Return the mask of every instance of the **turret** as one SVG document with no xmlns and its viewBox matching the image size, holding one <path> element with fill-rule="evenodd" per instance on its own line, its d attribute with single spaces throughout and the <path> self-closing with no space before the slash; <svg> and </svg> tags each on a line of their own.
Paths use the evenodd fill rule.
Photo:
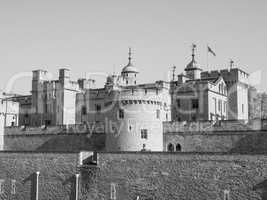
<svg viewBox="0 0 267 200">
<path fill-rule="evenodd" d="M 137 83 L 137 75 L 139 72 L 137 68 L 133 65 L 131 59 L 132 61 L 131 54 L 131 48 L 129 48 L 129 52 L 128 63 L 122 70 L 121 75 L 126 85 L 136 85 Z"/>
<path fill-rule="evenodd" d="M 199 79 L 201 78 L 201 73 L 202 69 L 198 67 L 197 62 L 195 60 L 195 52 L 196 46 L 194 43 L 192 46 L 192 58 L 191 62 L 187 65 L 185 69 L 187 77 L 192 80 Z"/>
<path fill-rule="evenodd" d="M 95 80 L 93 79 L 86 79 L 82 78 L 84 79 L 78 79 L 78 84 L 80 89 L 82 90 L 95 88 Z"/>
<path fill-rule="evenodd" d="M 66 81 L 67 78 L 69 81 L 70 77 L 70 70 L 66 68 L 62 68 L 60 69 L 59 70 L 59 81 L 64 84 Z"/>
</svg>

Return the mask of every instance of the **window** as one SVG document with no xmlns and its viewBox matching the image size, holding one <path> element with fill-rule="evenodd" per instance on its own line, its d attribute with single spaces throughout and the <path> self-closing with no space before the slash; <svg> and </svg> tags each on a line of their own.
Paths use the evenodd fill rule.
<svg viewBox="0 0 267 200">
<path fill-rule="evenodd" d="M 45 120 L 45 125 L 47 126 L 51 125 L 51 120 Z"/>
<path fill-rule="evenodd" d="M 191 102 L 193 110 L 194 109 L 198 109 L 199 107 L 199 103 L 198 99 L 192 99 Z"/>
<path fill-rule="evenodd" d="M 224 190 L 224 200 L 230 200 L 230 191 L 228 190 Z"/>
<path fill-rule="evenodd" d="M 119 109 L 119 119 L 123 119 L 124 117 L 124 110 L 123 109 Z"/>
<path fill-rule="evenodd" d="M 167 149 L 169 152 L 173 152 L 174 151 L 174 147 L 173 144 L 169 143 Z"/>
<path fill-rule="evenodd" d="M 97 104 L 95 106 L 96 111 L 99 112 L 101 111 L 101 105 Z"/>
<path fill-rule="evenodd" d="M 181 100 L 179 99 L 176 100 L 177 106 L 179 109 L 181 106 Z"/>
<path fill-rule="evenodd" d="M 158 108 L 156 111 L 156 118 L 159 119 L 160 119 L 160 110 Z"/>
<path fill-rule="evenodd" d="M 181 145 L 178 143 L 176 146 L 176 151 L 179 152 L 181 151 Z"/>
<path fill-rule="evenodd" d="M 16 194 L 16 180 L 11 180 L 11 194 Z"/>
<path fill-rule="evenodd" d="M 213 98 L 214 104 L 214 108 L 215 108 L 214 112 L 216 113 L 217 109 L 217 103 L 216 98 Z"/>
<path fill-rule="evenodd" d="M 242 104 L 242 113 L 244 113 L 244 104 Z"/>
<path fill-rule="evenodd" d="M 4 192 L 4 179 L 0 179 L 0 194 L 3 194 Z"/>
<path fill-rule="evenodd" d="M 128 80 L 127 79 L 126 84 L 128 84 Z"/>
<path fill-rule="evenodd" d="M 110 199 L 112 200 L 116 200 L 116 184 L 115 183 L 111 183 L 110 187 L 111 185 L 110 192 Z"/>
<path fill-rule="evenodd" d="M 82 106 L 82 115 L 86 115 L 87 113 L 86 106 Z"/>
<path fill-rule="evenodd" d="M 146 144 L 143 144 L 142 147 L 141 152 L 147 151 L 146 150 Z"/>
<path fill-rule="evenodd" d="M 227 102 L 224 102 L 224 112 L 226 112 L 226 106 Z"/>
<path fill-rule="evenodd" d="M 221 111 L 222 105 L 222 101 L 220 99 L 218 102 L 218 111 Z"/>
<path fill-rule="evenodd" d="M 168 121 L 168 114 L 166 114 L 166 121 Z"/>
<path fill-rule="evenodd" d="M 147 129 L 141 129 L 141 139 L 148 139 L 148 133 Z"/>
</svg>

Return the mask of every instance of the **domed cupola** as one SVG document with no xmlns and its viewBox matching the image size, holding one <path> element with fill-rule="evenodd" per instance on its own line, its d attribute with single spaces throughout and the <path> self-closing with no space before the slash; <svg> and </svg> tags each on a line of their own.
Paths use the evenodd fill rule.
<svg viewBox="0 0 267 200">
<path fill-rule="evenodd" d="M 129 50 L 129 55 L 128 60 L 129 60 L 127 65 L 124 67 L 123 68 L 121 74 L 126 85 L 136 85 L 137 83 L 137 75 L 139 72 L 139 70 L 132 64 L 131 49 L 130 47 Z"/>
<path fill-rule="evenodd" d="M 192 59 L 188 65 L 187 65 L 185 69 L 187 77 L 192 80 L 196 79 L 200 79 L 200 76 L 202 69 L 198 67 L 198 65 L 195 59 L 195 54 L 196 46 L 194 43 L 192 46 Z"/>
</svg>

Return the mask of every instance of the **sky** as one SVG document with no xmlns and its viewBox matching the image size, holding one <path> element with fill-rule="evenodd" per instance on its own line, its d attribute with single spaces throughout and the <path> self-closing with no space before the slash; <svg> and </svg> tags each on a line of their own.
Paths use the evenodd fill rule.
<svg viewBox="0 0 267 200">
<path fill-rule="evenodd" d="M 31 71 L 37 69 L 43 69 L 51 72 L 51 79 L 57 79 L 59 67 L 67 67 L 71 69 L 71 74 L 73 81 L 89 74 L 96 79 L 99 87 L 103 86 L 106 75 L 120 72 L 123 66 L 127 64 L 128 50 L 131 46 L 133 53 L 133 63 L 140 71 L 139 78 L 141 83 L 147 83 L 159 80 L 168 80 L 172 66 L 175 65 L 177 74 L 181 73 L 190 60 L 192 43 L 197 44 L 196 59 L 203 70 L 212 70 L 228 68 L 230 59 L 235 60 L 235 66 L 249 73 L 254 77 L 252 81 L 259 89 L 267 91 L 267 72 L 266 68 L 267 40 L 267 1 L 263 0 L 226 0 L 222 1 L 210 0 L 193 1 L 189 0 L 121 0 L 105 1 L 99 0 L 95 1 L 87 0 L 27 0 L 0 0 L 0 90 L 22 94 L 29 94 L 31 87 Z M 216 52 L 216 57 L 209 55 L 207 64 L 207 43 Z"/>
</svg>

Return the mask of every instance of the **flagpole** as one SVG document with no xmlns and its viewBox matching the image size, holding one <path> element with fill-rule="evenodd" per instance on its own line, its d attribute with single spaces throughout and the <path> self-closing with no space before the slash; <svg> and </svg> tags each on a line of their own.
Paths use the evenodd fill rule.
<svg viewBox="0 0 267 200">
<path fill-rule="evenodd" d="M 208 48 L 208 44 L 207 42 L 206 51 L 206 57 L 207 67 L 207 71 L 209 71 L 209 66 L 208 53 L 209 55 Z"/>
</svg>

